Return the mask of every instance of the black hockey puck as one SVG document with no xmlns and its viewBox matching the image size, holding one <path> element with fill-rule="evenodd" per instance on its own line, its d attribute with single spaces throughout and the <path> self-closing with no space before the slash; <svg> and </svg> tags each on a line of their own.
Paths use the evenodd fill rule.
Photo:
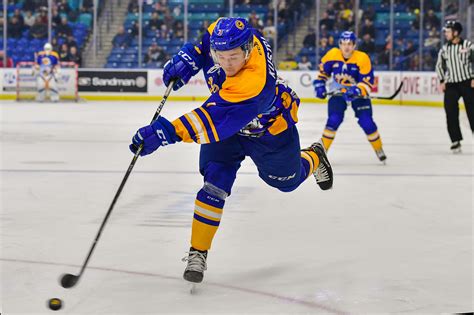
<svg viewBox="0 0 474 315">
<path fill-rule="evenodd" d="M 61 309 L 62 307 L 62 301 L 60 299 L 56 298 L 53 298 L 48 301 L 48 305 L 50 309 L 56 311 Z"/>
</svg>

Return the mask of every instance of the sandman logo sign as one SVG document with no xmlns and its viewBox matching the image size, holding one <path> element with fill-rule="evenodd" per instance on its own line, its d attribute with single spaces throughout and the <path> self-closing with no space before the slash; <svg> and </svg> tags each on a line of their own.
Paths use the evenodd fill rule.
<svg viewBox="0 0 474 315">
<path fill-rule="evenodd" d="M 102 72 L 86 71 L 79 71 L 78 86 L 79 84 L 79 91 L 102 92 L 100 91 L 117 92 L 147 92 L 147 76 L 146 72 L 136 71 L 127 72 L 123 71 L 106 71 Z"/>
</svg>

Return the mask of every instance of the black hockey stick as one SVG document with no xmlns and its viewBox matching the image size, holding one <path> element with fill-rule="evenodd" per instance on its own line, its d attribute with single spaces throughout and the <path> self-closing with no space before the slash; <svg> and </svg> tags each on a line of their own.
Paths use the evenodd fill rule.
<svg viewBox="0 0 474 315">
<path fill-rule="evenodd" d="M 401 83 L 395 92 L 390 96 L 374 96 L 362 97 L 364 96 L 356 97 L 357 98 L 373 99 L 378 100 L 392 100 L 396 97 L 397 97 L 401 90 L 403 86 L 403 82 L 401 82 Z M 329 92 L 325 95 L 330 96 L 342 96 L 344 93 L 339 90 L 336 90 L 334 91 Z"/>
<path fill-rule="evenodd" d="M 103 229 L 121 193 L 128 178 L 131 173 L 136 162 L 143 148 L 143 145 L 140 145 L 131 162 L 119 187 L 114 197 L 104 218 L 93 243 L 78 275 L 68 274 L 63 274 L 60 279 L 60 283 L 62 287 L 66 288 L 70 288 L 76 285 L 80 278 L 83 274 L 90 258 L 101 235 Z M 159 116 L 162 109 L 170 93 L 175 81 L 171 81 L 165 92 L 164 96 L 155 113 L 151 122 L 153 123 Z"/>
</svg>

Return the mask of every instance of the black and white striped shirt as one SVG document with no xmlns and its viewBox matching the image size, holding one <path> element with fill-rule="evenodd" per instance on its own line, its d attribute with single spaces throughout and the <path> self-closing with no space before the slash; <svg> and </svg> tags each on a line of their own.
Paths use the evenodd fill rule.
<svg viewBox="0 0 474 315">
<path fill-rule="evenodd" d="M 461 41 L 457 44 L 448 43 L 444 44 L 439 53 L 436 65 L 436 70 L 438 77 L 441 82 L 456 83 L 474 79 L 474 44 L 470 41 L 462 38 Z"/>
</svg>

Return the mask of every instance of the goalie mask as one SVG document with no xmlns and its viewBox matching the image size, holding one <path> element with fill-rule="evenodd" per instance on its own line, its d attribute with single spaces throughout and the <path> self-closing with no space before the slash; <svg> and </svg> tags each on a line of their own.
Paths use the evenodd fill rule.
<svg viewBox="0 0 474 315">
<path fill-rule="evenodd" d="M 52 45 L 50 43 L 46 43 L 44 46 L 44 48 L 43 48 L 45 52 L 49 53 L 48 54 L 52 52 Z"/>
</svg>

